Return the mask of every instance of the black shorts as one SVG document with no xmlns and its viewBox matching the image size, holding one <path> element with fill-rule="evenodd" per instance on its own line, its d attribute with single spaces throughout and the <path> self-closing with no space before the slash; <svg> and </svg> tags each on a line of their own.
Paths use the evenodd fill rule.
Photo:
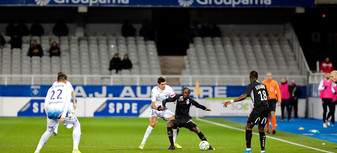
<svg viewBox="0 0 337 153">
<path fill-rule="evenodd" d="M 275 113 L 276 107 L 277 100 L 275 99 L 270 99 L 268 102 L 270 111 L 274 111 Z"/>
<path fill-rule="evenodd" d="M 250 114 L 250 115 L 247 122 L 252 124 L 255 125 L 257 124 L 264 125 L 268 122 L 267 121 L 268 115 L 270 112 L 269 108 L 266 106 L 262 106 L 258 107 L 254 107 L 251 113 Z"/>
<path fill-rule="evenodd" d="M 193 127 L 194 127 L 198 126 L 190 119 L 183 119 L 185 118 L 179 119 L 180 118 L 171 120 L 174 124 L 174 127 L 172 128 L 183 127 L 184 127 L 192 131 Z"/>
</svg>

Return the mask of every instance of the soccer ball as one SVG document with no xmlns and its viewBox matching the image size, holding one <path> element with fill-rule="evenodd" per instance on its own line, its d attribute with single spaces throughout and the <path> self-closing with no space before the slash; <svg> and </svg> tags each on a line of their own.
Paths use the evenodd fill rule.
<svg viewBox="0 0 337 153">
<path fill-rule="evenodd" d="M 204 151 L 208 150 L 210 146 L 208 142 L 206 141 L 201 141 L 199 144 L 199 146 L 200 150 Z"/>
</svg>

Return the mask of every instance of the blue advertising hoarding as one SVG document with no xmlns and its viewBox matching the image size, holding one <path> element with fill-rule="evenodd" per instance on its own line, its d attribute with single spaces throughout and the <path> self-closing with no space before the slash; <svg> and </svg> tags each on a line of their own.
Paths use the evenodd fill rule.
<svg viewBox="0 0 337 153">
<path fill-rule="evenodd" d="M 33 6 L 112 6 L 133 7 L 312 7 L 315 5 L 314 0 L 1 0 L 0 5 Z"/>
<path fill-rule="evenodd" d="M 150 98 L 151 94 L 151 91 L 154 86 L 109 86 L 93 86 L 87 85 L 89 86 L 74 86 L 74 91 L 77 97 L 89 97 L 106 98 L 104 97 L 111 98 Z M 34 85 L 0 85 L 0 96 L 9 97 L 45 97 L 50 85 L 42 85 L 38 86 Z M 200 86 L 200 93 L 199 98 L 218 98 L 233 97 L 237 97 L 244 93 L 246 86 Z M 175 93 L 180 94 L 185 86 L 170 86 L 174 89 Z M 306 97 L 306 86 L 300 86 L 302 93 L 302 98 Z M 195 86 L 188 86 L 191 90 L 192 93 L 191 96 L 193 98 L 197 97 L 194 92 Z"/>
<path fill-rule="evenodd" d="M 138 117 L 140 114 L 141 113 L 146 110 L 147 107 L 151 104 L 151 100 L 125 100 L 119 99 L 117 100 L 108 100 L 104 103 L 95 111 L 94 116 L 97 117 L 105 117 L 109 116 L 116 117 Z"/>
</svg>

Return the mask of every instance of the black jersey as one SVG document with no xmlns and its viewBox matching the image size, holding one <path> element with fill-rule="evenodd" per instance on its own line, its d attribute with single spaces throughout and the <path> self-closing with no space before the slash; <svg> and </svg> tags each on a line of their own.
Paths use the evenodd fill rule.
<svg viewBox="0 0 337 153">
<path fill-rule="evenodd" d="M 168 102 L 178 101 L 176 103 L 175 118 L 186 118 L 191 119 L 191 115 L 190 117 L 189 112 L 191 104 L 197 107 L 198 108 L 205 110 L 206 108 L 206 107 L 200 104 L 191 98 L 189 97 L 185 99 L 182 94 L 178 94 L 178 95 L 173 96 L 175 97 L 168 98 L 162 101 L 162 106 L 165 107 L 165 104 Z"/>
<path fill-rule="evenodd" d="M 250 95 L 254 104 L 254 107 L 259 106 L 264 106 L 268 107 L 268 92 L 266 86 L 262 83 L 256 80 L 252 82 L 247 86 L 245 93 L 248 95 Z"/>
</svg>

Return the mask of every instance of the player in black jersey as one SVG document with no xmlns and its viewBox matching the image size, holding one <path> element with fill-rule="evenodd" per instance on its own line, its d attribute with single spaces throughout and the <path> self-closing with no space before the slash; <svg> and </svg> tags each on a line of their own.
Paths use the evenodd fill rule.
<svg viewBox="0 0 337 153">
<path fill-rule="evenodd" d="M 173 97 L 169 98 L 166 99 L 162 101 L 162 107 L 165 111 L 165 106 L 167 102 L 170 102 L 177 101 L 176 104 L 175 119 L 172 120 L 168 122 L 167 127 L 168 134 L 170 142 L 171 146 L 170 144 L 169 150 L 174 150 L 175 148 L 173 141 L 173 135 L 172 128 L 183 127 L 187 128 L 191 131 L 195 132 L 199 137 L 202 141 L 207 141 L 207 140 L 204 135 L 197 126 L 191 119 L 191 117 L 189 114 L 189 112 L 191 104 L 198 108 L 199 108 L 206 111 L 211 111 L 211 110 L 200 104 L 191 98 L 189 97 L 190 93 L 190 89 L 186 87 L 183 90 L 183 94 L 178 94 Z M 215 148 L 211 146 L 210 145 L 209 150 L 215 150 Z"/>
<path fill-rule="evenodd" d="M 266 124 L 269 112 L 269 106 L 268 104 L 269 96 L 265 85 L 258 81 L 258 73 L 255 71 L 251 71 L 250 74 L 250 82 L 251 82 L 247 87 L 245 93 L 239 97 L 233 100 L 229 101 L 223 103 L 224 107 L 226 107 L 230 104 L 234 102 L 238 102 L 243 100 L 247 98 L 250 93 L 250 95 L 254 104 L 254 107 L 248 119 L 246 126 L 246 151 L 243 152 L 246 153 L 251 153 L 251 147 L 252 129 L 254 125 L 258 124 L 260 139 L 261 153 L 265 153 L 265 140 L 266 138 L 264 130 L 265 124 Z"/>
</svg>

